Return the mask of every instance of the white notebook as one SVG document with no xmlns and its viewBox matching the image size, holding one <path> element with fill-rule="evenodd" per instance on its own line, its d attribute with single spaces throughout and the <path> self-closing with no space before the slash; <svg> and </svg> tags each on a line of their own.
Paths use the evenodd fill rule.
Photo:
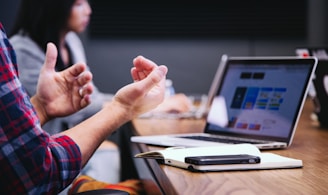
<svg viewBox="0 0 328 195">
<path fill-rule="evenodd" d="M 191 147 L 185 148 L 177 147 L 169 148 L 161 150 L 153 151 L 138 154 L 134 157 L 141 158 L 148 158 L 155 159 L 164 164 L 194 171 L 199 171 L 203 172 L 210 171 L 221 171 L 244 170 L 253 170 L 274 169 L 301 168 L 303 165 L 302 160 L 286 157 L 272 153 L 266 152 L 262 152 L 255 146 L 251 144 L 237 144 L 233 145 L 210 146 L 206 147 Z M 185 157 L 190 156 L 200 156 L 223 155 L 229 155 L 232 154 L 248 154 L 260 157 L 261 160 L 260 163 L 250 164 L 238 164 L 216 165 L 197 165 L 185 163 Z"/>
</svg>

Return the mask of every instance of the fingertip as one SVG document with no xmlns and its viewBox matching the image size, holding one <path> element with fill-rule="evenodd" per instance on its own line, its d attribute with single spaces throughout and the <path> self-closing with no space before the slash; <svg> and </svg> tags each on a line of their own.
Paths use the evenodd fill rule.
<svg viewBox="0 0 328 195">
<path fill-rule="evenodd" d="M 92 73 L 88 70 L 87 71 L 87 67 L 85 63 L 77 63 L 75 64 L 70 67 L 70 71 L 73 76 L 77 76 L 81 74 L 81 75 L 85 76 L 84 75 L 90 74 Z M 90 73 L 88 73 L 89 71 Z"/>
<path fill-rule="evenodd" d="M 87 65 L 84 63 L 78 63 L 78 66 L 80 70 L 80 72 L 83 72 L 87 70 Z"/>
<path fill-rule="evenodd" d="M 88 66 L 83 62 L 77 62 L 76 64 L 83 68 L 86 68 Z"/>
<path fill-rule="evenodd" d="M 91 95 L 93 93 L 94 89 L 92 84 L 90 82 L 89 84 L 86 88 L 87 94 Z"/>
<path fill-rule="evenodd" d="M 82 63 L 80 63 L 83 68 L 86 69 L 87 67 L 86 63 L 80 62 Z"/>
<path fill-rule="evenodd" d="M 54 54 L 54 52 L 55 52 L 57 56 L 57 49 L 55 45 L 56 44 L 51 43 L 53 42 L 48 42 L 50 43 L 47 43 L 47 53 L 50 54 Z"/>
<path fill-rule="evenodd" d="M 145 58 L 141 55 L 139 55 L 134 58 L 135 59 L 140 59 Z"/>
<path fill-rule="evenodd" d="M 81 101 L 81 107 L 84 108 L 90 104 L 91 102 L 91 100 L 90 95 L 85 95 Z"/>
<path fill-rule="evenodd" d="M 55 47 L 54 43 L 50 42 L 47 43 L 47 48 L 51 47 Z"/>
<path fill-rule="evenodd" d="M 88 76 L 89 74 L 90 82 L 93 78 L 93 74 L 89 71 L 87 71 Z"/>
<path fill-rule="evenodd" d="M 163 65 L 160 65 L 158 68 L 161 72 L 163 75 L 164 76 L 166 76 L 167 72 L 168 74 L 168 70 L 167 66 Z"/>
<path fill-rule="evenodd" d="M 141 61 L 144 57 L 140 55 L 139 55 L 133 59 L 133 64 L 135 65 L 141 62 Z"/>
</svg>

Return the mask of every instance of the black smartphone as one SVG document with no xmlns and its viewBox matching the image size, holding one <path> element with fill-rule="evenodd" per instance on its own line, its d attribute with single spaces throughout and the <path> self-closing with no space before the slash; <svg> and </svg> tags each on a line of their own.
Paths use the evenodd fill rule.
<svg viewBox="0 0 328 195">
<path fill-rule="evenodd" d="M 204 156 L 193 156 L 185 157 L 185 162 L 188 163 L 196 165 L 214 165 L 233 164 L 251 164 L 260 163 L 260 157 L 252 155 L 244 154 L 239 154 L 237 155 L 224 155 Z"/>
</svg>

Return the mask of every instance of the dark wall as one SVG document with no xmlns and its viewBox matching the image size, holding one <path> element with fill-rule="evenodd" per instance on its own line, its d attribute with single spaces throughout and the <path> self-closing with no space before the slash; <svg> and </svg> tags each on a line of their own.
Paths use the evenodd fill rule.
<svg viewBox="0 0 328 195">
<path fill-rule="evenodd" d="M 306 19 L 306 35 L 302 37 L 295 33 L 295 36 L 284 29 L 279 29 L 282 33 L 278 36 L 240 36 L 230 37 L 225 35 L 208 38 L 208 36 L 181 37 L 177 38 L 174 36 L 161 36 L 149 38 L 141 36 L 132 37 L 127 34 L 124 36 L 116 36 L 120 33 L 106 34 L 101 34 L 97 37 L 95 32 L 85 33 L 85 41 L 89 47 L 87 47 L 89 63 L 95 74 L 95 81 L 98 86 L 107 91 L 114 92 L 121 86 L 130 82 L 129 70 L 132 65 L 132 59 L 136 56 L 141 54 L 153 60 L 158 63 L 167 65 L 169 68 L 168 78 L 173 80 L 176 91 L 187 93 L 207 93 L 211 82 L 222 54 L 245 56 L 282 55 L 282 56 L 295 55 L 294 51 L 296 47 L 312 45 L 328 45 L 327 37 L 328 33 L 327 28 L 327 17 L 326 8 L 328 9 L 326 0 L 311 0 L 305 2 L 306 10 L 304 14 Z M 100 27 L 103 31 L 108 33 L 112 29 L 119 28 L 112 18 L 112 23 L 106 20 L 101 22 Z M 289 9 L 284 7 L 276 10 L 275 11 L 279 14 Z M 105 15 L 116 16 L 108 10 L 103 8 Z M 297 25 L 291 22 L 284 24 L 290 26 Z M 139 24 L 138 21 L 134 20 L 134 25 Z M 148 18 L 147 23 L 153 20 Z M 137 28 L 138 32 L 142 30 Z M 293 6 L 292 2 L 289 6 Z M 285 34 L 289 35 L 284 37 Z"/>
<path fill-rule="evenodd" d="M 103 38 L 144 38 L 149 39 L 153 38 L 157 39 L 176 38 L 182 39 L 189 38 L 236 38 L 263 38 L 267 39 L 278 38 L 292 39 L 305 37 L 307 28 L 307 13 L 308 9 L 307 0 L 278 0 L 272 1 L 254 0 L 242 1 L 238 0 L 220 1 L 220 5 L 216 2 L 207 2 L 202 3 L 189 1 L 165 2 L 145 2 L 139 1 L 124 3 L 100 0 L 94 0 L 90 3 L 94 11 L 91 20 L 89 35 L 92 38 L 102 37 Z"/>
<path fill-rule="evenodd" d="M 3 25 L 5 28 L 6 32 L 10 33 L 9 32 L 9 31 L 12 27 L 13 22 L 16 15 L 16 13 L 20 0 L 0 0 L 0 20 Z"/>
<path fill-rule="evenodd" d="M 221 54 L 226 54 L 238 56 L 271 55 L 295 55 L 294 50 L 296 46 L 302 46 L 307 44 L 303 40 L 291 41 L 280 41 L 242 40 L 116 40 L 106 40 L 95 40 L 88 43 L 87 48 L 89 63 L 95 75 L 95 81 L 98 86 L 108 91 L 113 92 L 123 85 L 131 82 L 129 71 L 132 66 L 132 59 L 138 55 L 144 55 L 159 64 L 163 64 L 167 65 L 169 69 L 168 78 L 172 79 L 177 92 L 192 93 L 207 93 L 220 60 Z"/>
<path fill-rule="evenodd" d="M 327 11 L 328 8 L 326 0 L 308 0 L 306 13 L 307 17 L 307 31 L 305 37 L 294 36 L 284 37 L 261 37 L 257 36 L 247 37 L 216 37 L 209 39 L 202 37 L 181 38 L 171 37 L 163 39 L 154 37 L 150 39 L 143 37 L 109 37 L 97 38 L 91 37 L 89 31 L 82 34 L 81 37 L 85 45 L 89 65 L 94 74 L 94 80 L 97 86 L 103 91 L 113 93 L 118 89 L 124 85 L 131 82 L 130 73 L 133 58 L 139 55 L 143 55 L 153 60 L 157 63 L 167 65 L 169 68 L 168 78 L 172 79 L 177 92 L 192 93 L 207 93 L 208 89 L 213 77 L 222 54 L 236 55 L 241 56 L 259 56 L 268 55 L 272 56 L 281 55 L 295 55 L 294 48 L 301 46 L 328 46 Z M 20 0 L 0 0 L 0 19 L 4 24 L 8 32 L 11 26 L 17 5 Z"/>
</svg>

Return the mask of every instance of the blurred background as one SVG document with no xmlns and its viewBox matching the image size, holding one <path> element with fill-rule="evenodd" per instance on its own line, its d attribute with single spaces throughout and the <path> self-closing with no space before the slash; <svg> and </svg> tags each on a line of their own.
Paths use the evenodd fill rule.
<svg viewBox="0 0 328 195">
<path fill-rule="evenodd" d="M 193 3 L 189 1 L 165 3 L 159 2 L 137 2 L 119 3 L 106 0 L 89 0 L 93 11 L 90 24 L 86 32 L 80 35 L 85 47 L 89 65 L 94 75 L 94 81 L 101 91 L 115 93 L 117 89 L 131 82 L 130 71 L 133 58 L 138 55 L 142 55 L 151 59 L 157 63 L 167 65 L 169 69 L 168 78 L 172 80 L 176 91 L 188 94 L 207 94 L 222 54 L 227 54 L 233 56 L 294 56 L 296 47 L 328 47 L 328 0 L 277 0 L 273 1 L 259 0 L 237 1 L 239 0 L 219 1 L 208 3 Z M 0 20 L 8 33 L 11 29 L 20 0 L 0 0 Z"/>
</svg>

